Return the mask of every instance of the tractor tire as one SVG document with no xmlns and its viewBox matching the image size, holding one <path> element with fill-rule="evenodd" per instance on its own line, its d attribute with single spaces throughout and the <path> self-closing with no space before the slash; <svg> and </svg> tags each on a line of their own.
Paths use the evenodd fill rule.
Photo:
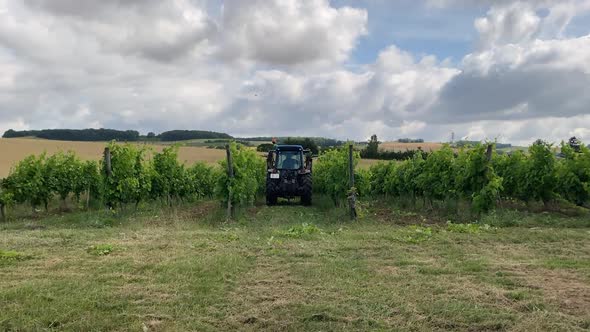
<svg viewBox="0 0 590 332">
<path fill-rule="evenodd" d="M 276 193 L 275 185 L 272 181 L 268 180 L 267 179 L 266 186 L 266 204 L 269 206 L 276 205 L 278 200 L 278 196 L 277 198 Z"/>
<path fill-rule="evenodd" d="M 302 205 L 306 206 L 310 206 L 312 203 L 312 179 L 311 174 L 307 174 L 302 177 L 302 187 L 303 191 L 301 195 L 301 201 Z"/>
</svg>

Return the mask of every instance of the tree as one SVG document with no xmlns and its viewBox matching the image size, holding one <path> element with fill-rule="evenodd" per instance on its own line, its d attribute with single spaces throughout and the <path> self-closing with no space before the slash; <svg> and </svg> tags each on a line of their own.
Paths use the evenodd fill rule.
<svg viewBox="0 0 590 332">
<path fill-rule="evenodd" d="M 156 137 L 156 134 L 153 132 L 148 132 L 147 137 L 147 138 L 152 139 Z"/>
<path fill-rule="evenodd" d="M 281 141 L 280 140 L 280 144 L 293 145 L 301 145 L 304 149 L 308 149 L 315 155 L 319 154 L 319 148 L 315 141 L 313 139 L 306 137 L 307 138 L 296 137 L 294 138 L 290 137 L 286 139 Z"/>
<path fill-rule="evenodd" d="M 274 149 L 274 144 L 268 143 L 263 143 L 259 145 L 258 145 L 256 150 L 259 152 L 267 152 Z"/>
<path fill-rule="evenodd" d="M 377 135 L 373 134 L 370 138 L 370 139 L 364 153 L 365 157 L 365 158 L 369 158 L 374 159 L 378 158 L 379 152 L 379 146 L 380 142 L 378 140 Z"/>
</svg>

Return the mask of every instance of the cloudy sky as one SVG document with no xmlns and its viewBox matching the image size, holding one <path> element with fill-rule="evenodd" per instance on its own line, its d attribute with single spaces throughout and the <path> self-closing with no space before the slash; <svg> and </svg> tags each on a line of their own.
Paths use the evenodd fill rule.
<svg viewBox="0 0 590 332">
<path fill-rule="evenodd" d="M 590 0 L 539 0 L 519 1 L 483 0 L 173 0 L 0 0 L 0 129 L 82 128 L 99 127 L 159 132 L 172 129 L 200 129 L 222 131 L 238 136 L 309 135 L 361 140 L 375 133 L 382 139 L 409 137 L 448 142 L 453 131 L 456 138 L 487 139 L 526 144 L 540 137 L 556 142 L 574 135 L 590 141 Z"/>
</svg>

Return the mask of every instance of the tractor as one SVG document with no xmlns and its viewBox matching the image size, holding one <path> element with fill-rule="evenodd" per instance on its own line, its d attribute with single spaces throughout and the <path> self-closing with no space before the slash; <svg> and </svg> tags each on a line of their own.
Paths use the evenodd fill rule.
<svg viewBox="0 0 590 332">
<path fill-rule="evenodd" d="M 267 205 L 276 205 L 279 197 L 290 199 L 300 196 L 301 204 L 307 206 L 311 205 L 312 201 L 312 155 L 310 150 L 305 149 L 300 145 L 275 145 L 274 150 L 269 151 L 267 159 L 266 198 Z"/>
</svg>

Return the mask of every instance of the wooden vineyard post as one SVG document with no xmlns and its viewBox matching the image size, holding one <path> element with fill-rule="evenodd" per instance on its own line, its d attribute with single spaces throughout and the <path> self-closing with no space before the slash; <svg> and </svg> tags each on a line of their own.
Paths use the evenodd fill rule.
<svg viewBox="0 0 590 332">
<path fill-rule="evenodd" d="M 106 172 L 107 177 L 109 177 L 112 175 L 111 162 L 111 156 L 110 149 L 109 147 L 105 147 L 104 152 L 104 157 Z"/>
<path fill-rule="evenodd" d="M 350 214 L 351 220 L 356 220 L 357 215 L 356 206 L 356 190 L 354 180 L 353 147 L 352 143 L 349 146 L 349 178 L 350 186 L 349 197 L 348 197 L 350 209 Z"/>
<path fill-rule="evenodd" d="M 492 144 L 488 144 L 487 146 L 486 153 L 486 158 L 488 162 L 490 162 L 492 158 L 492 154 L 493 148 Z"/>
<path fill-rule="evenodd" d="M 228 172 L 228 176 L 230 183 L 234 176 L 233 165 L 232 156 L 229 144 L 227 144 L 226 147 L 226 153 Z M 232 203 L 232 188 L 233 187 L 229 186 L 228 194 L 227 211 L 227 220 L 228 220 L 232 219 L 235 215 L 235 207 Z"/>
<path fill-rule="evenodd" d="M 111 152 L 109 147 L 105 147 L 104 151 L 104 155 L 105 171 L 107 179 L 112 176 Z M 111 202 L 107 202 L 107 210 L 114 208 Z M 89 200 L 90 190 L 88 190 L 88 197 L 87 204 L 89 204 Z"/>
</svg>

